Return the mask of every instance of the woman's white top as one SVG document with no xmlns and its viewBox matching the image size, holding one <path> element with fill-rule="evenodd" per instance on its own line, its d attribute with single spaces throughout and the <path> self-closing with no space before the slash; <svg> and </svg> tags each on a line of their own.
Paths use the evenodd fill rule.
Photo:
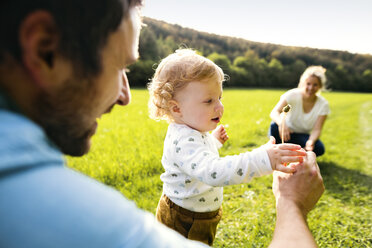
<svg viewBox="0 0 372 248">
<path fill-rule="evenodd" d="M 316 95 L 316 101 L 313 107 L 309 113 L 305 113 L 303 109 L 303 103 L 301 89 L 296 88 L 291 90 L 290 90 L 285 93 L 281 96 L 281 99 L 285 99 L 286 102 L 291 105 L 291 109 L 288 113 L 286 119 L 286 124 L 293 132 L 298 133 L 305 133 L 309 134 L 314 127 L 315 123 L 319 116 L 325 116 L 329 114 L 330 110 L 328 102 L 325 98 L 319 95 Z"/>
</svg>

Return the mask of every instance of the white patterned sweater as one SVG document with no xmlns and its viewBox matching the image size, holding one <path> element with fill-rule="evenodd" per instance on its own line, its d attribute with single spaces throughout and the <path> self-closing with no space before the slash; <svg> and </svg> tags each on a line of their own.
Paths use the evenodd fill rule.
<svg viewBox="0 0 372 248">
<path fill-rule="evenodd" d="M 163 193 L 170 198 L 173 202 L 182 207 L 195 212 L 209 212 L 219 209 L 222 203 L 223 197 L 223 186 L 245 183 L 249 182 L 252 178 L 272 173 L 270 161 L 266 150 L 262 147 L 256 149 L 250 152 L 242 153 L 238 155 L 219 157 L 218 149 L 223 146 L 214 136 L 207 132 L 202 133 L 185 125 L 171 123 L 168 128 L 167 134 L 164 143 L 162 162 L 165 171 L 160 177 L 163 182 Z"/>
</svg>

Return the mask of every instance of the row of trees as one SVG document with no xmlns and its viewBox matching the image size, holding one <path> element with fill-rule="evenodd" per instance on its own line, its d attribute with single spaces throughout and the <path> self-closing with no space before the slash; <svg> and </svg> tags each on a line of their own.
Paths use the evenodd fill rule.
<svg viewBox="0 0 372 248">
<path fill-rule="evenodd" d="M 148 18 L 145 18 L 146 27 L 142 29 L 140 39 L 140 60 L 129 68 L 131 72 L 127 74 L 133 86 L 143 87 L 149 82 L 159 61 L 180 47 L 186 47 L 195 49 L 219 65 L 229 77 L 225 87 L 252 87 L 289 88 L 296 87 L 300 76 L 308 65 L 321 65 L 327 68 L 328 88 L 333 90 L 348 91 L 372 92 L 372 56 L 368 55 L 354 54 L 342 51 L 293 47 L 254 42 L 241 39 L 200 32 Z"/>
</svg>

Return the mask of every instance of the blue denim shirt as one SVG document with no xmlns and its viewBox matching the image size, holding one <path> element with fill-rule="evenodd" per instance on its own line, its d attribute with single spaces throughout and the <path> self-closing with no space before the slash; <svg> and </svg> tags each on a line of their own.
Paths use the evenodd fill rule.
<svg viewBox="0 0 372 248">
<path fill-rule="evenodd" d="M 203 244 L 185 239 L 180 235 L 157 222 L 153 215 L 137 208 L 134 203 L 128 200 L 117 191 L 86 176 L 64 166 L 63 154 L 52 143 L 41 128 L 36 124 L 18 112 L 16 107 L 0 91 L 0 247 L 33 247 L 37 248 L 80 247 L 153 247 L 205 247 Z"/>
</svg>

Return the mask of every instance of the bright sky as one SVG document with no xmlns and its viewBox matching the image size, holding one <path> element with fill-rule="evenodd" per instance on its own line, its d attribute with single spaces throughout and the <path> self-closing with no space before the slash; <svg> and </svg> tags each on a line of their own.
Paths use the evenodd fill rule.
<svg viewBox="0 0 372 248">
<path fill-rule="evenodd" d="M 319 48 L 348 51 L 354 53 L 367 53 L 372 54 L 372 0 L 242 0 L 145 0 L 145 6 L 142 13 L 146 16 L 173 24 L 177 24 L 197 30 L 216 34 L 243 38 L 251 41 L 266 42 L 285 45 Z"/>
</svg>

